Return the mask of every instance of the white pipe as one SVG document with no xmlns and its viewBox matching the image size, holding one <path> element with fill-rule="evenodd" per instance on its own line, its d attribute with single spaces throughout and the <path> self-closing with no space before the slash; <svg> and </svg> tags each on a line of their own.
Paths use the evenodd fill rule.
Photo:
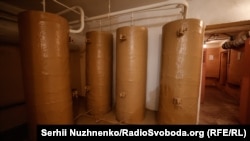
<svg viewBox="0 0 250 141">
<path fill-rule="evenodd" d="M 56 0 L 53 0 L 54 2 L 70 10 L 76 12 L 74 13 L 81 14 L 77 11 L 76 11 L 73 9 L 62 3 Z"/>
<path fill-rule="evenodd" d="M 128 19 L 130 20 L 116 22 L 111 24 L 110 22 L 109 25 L 105 24 L 106 25 L 99 25 L 101 24 L 94 26 L 90 26 L 92 27 L 88 29 L 95 29 L 101 26 L 103 27 L 101 28 L 105 28 L 106 27 L 115 25 L 120 24 L 128 23 L 130 22 L 131 24 L 131 19 Z M 170 15 L 160 16 L 156 16 L 148 18 L 137 18 L 133 20 L 133 22 L 136 21 L 144 20 L 149 19 L 154 19 L 165 18 L 171 16 L 176 16 L 180 14 L 172 14 Z M 159 21 L 156 25 L 156 23 L 148 24 L 148 23 L 144 25 L 141 26 L 149 26 L 147 27 L 152 26 L 157 26 L 161 25 L 161 26 L 167 22 L 165 22 L 159 23 Z"/>
<path fill-rule="evenodd" d="M 43 12 L 46 12 L 46 0 L 43 0 L 42 2 L 43 8 Z"/>
<path fill-rule="evenodd" d="M 143 6 L 135 8 L 124 10 L 116 12 L 108 13 L 108 15 L 106 14 L 101 15 L 97 16 L 91 17 L 85 20 L 86 21 L 98 20 L 103 19 L 109 17 L 120 15 L 126 14 L 128 13 L 141 11 L 149 9 L 161 7 L 171 5 L 183 5 L 184 7 L 184 13 L 181 14 L 183 14 L 183 18 L 186 18 L 187 9 L 188 7 L 188 2 L 187 4 L 186 0 L 167 0 L 167 1 L 154 4 Z"/>
<path fill-rule="evenodd" d="M 83 9 L 79 6 L 75 6 L 71 8 L 76 9 L 78 9 L 80 12 L 80 28 L 76 30 L 72 29 L 70 29 L 70 33 L 79 33 L 83 31 L 85 23 L 84 25 L 84 13 Z"/>
<path fill-rule="evenodd" d="M 69 23 L 70 25 L 77 24 L 81 21 L 79 20 L 73 20 L 75 21 L 70 21 Z"/>
<path fill-rule="evenodd" d="M 72 11 L 78 14 L 80 14 L 80 28 L 76 30 L 72 29 L 70 29 L 70 33 L 79 33 L 83 31 L 85 23 L 84 25 L 84 19 L 85 15 L 83 10 L 80 6 L 76 6 L 70 7 L 67 6 L 62 3 L 61 3 L 56 0 L 52 0 L 55 2 L 67 8 L 68 9 L 66 9 L 62 11 L 57 13 L 59 15 L 66 13 L 70 11 Z M 79 12 L 74 9 L 77 9 L 81 12 Z"/>
<path fill-rule="evenodd" d="M 109 1 L 109 5 L 108 6 L 109 10 L 109 14 L 111 12 L 110 8 L 111 10 L 111 5 L 110 0 Z"/>
</svg>

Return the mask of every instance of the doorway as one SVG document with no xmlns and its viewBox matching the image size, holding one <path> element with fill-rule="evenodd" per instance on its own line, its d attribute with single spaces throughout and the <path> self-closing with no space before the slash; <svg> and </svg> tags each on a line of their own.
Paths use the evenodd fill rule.
<svg viewBox="0 0 250 141">
<path fill-rule="evenodd" d="M 204 48 L 204 56 L 205 60 L 203 63 L 203 79 L 201 98 L 200 111 L 199 124 L 241 124 L 240 120 L 242 117 L 238 114 L 243 112 L 240 108 L 241 84 L 241 71 L 243 67 L 242 64 L 243 60 L 241 60 L 244 53 L 244 49 L 225 49 L 221 46 L 225 43 L 239 38 L 241 34 L 245 32 L 250 30 L 250 21 L 240 21 L 238 22 L 221 24 L 213 25 L 209 25 L 206 27 L 204 43 L 209 44 L 213 44 L 213 49 L 210 50 L 209 47 Z M 230 53 L 232 52 L 237 52 L 237 55 Z M 209 66 L 209 60 L 211 61 L 212 65 Z M 210 51 L 213 50 L 213 53 Z"/>
</svg>

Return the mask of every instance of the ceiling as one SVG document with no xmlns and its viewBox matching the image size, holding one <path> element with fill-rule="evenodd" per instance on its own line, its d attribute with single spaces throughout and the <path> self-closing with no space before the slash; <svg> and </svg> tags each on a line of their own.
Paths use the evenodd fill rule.
<svg viewBox="0 0 250 141">
<path fill-rule="evenodd" d="M 250 26 L 250 21 L 240 21 L 238 22 L 226 23 L 222 24 L 208 25 L 206 28 L 205 36 L 204 41 L 206 43 L 207 47 L 215 47 L 213 46 L 219 47 L 224 43 L 227 41 L 239 40 L 243 39 L 243 41 L 245 37 L 250 35 L 250 30 L 249 32 Z"/>
<path fill-rule="evenodd" d="M 80 6 L 84 9 L 85 16 L 90 17 L 96 16 L 98 15 L 107 14 L 109 11 L 112 12 L 118 11 L 145 5 L 161 2 L 167 0 L 57 0 L 57 1 L 66 5 L 70 7 L 75 6 Z M 43 3 L 42 5 L 43 0 L 25 0 L 25 2 L 22 0 L 1 0 L 1 2 L 17 7 L 21 9 L 32 10 L 43 10 Z M 56 13 L 66 9 L 62 5 L 58 4 L 52 0 L 45 0 L 46 10 L 48 12 Z M 4 8 L 7 9 L 3 6 L 1 6 L 0 10 L 4 10 Z"/>
<path fill-rule="evenodd" d="M 18 39 L 17 31 L 18 33 L 17 24 L 17 18 L 19 13 L 26 10 L 35 10 L 44 11 L 52 13 L 57 13 L 66 10 L 67 8 L 59 4 L 61 3 L 68 7 L 79 6 L 83 9 L 84 13 L 85 19 L 110 13 L 129 9 L 158 3 L 162 2 L 169 1 L 175 2 L 175 0 L 0 0 L 0 42 L 3 41 L 12 42 L 12 41 L 16 42 Z M 79 29 L 80 24 L 79 15 L 73 12 L 69 12 L 60 16 L 62 16 L 66 18 L 70 22 L 70 26 L 74 29 Z M 43 2 L 45 2 L 45 8 L 43 3 Z M 72 22 L 77 21 L 74 23 Z M 189 1 L 191 0 L 186 0 Z"/>
<path fill-rule="evenodd" d="M 115 12 L 123 10 L 137 7 L 157 3 L 162 2 L 168 0 L 55 0 L 64 4 L 69 7 L 76 6 L 81 6 L 84 11 L 84 15 L 87 17 L 92 17 L 109 13 L 110 12 Z M 25 0 L 25 2 L 22 0 L 0 0 L 0 19 L 7 18 L 13 21 L 17 21 L 16 17 L 19 12 L 26 10 L 35 10 L 44 11 L 42 2 L 45 1 L 45 12 L 57 13 L 66 9 L 66 8 L 52 0 Z M 207 27 L 205 40 L 213 40 L 220 41 L 222 38 L 223 42 L 225 38 L 231 37 L 236 35 L 240 32 L 245 31 L 249 31 L 250 22 L 247 22 L 242 25 L 236 24 L 236 27 L 241 26 L 236 30 L 230 26 L 228 29 L 218 30 L 226 25 L 215 26 L 215 29 L 212 25 L 211 28 Z M 79 15 L 74 13 L 75 12 L 71 12 L 66 14 L 62 15 L 69 20 L 79 19 Z M 7 27 L 3 25 L 0 29 L 4 29 Z M 186 1 L 192 1 L 188 0 Z"/>
</svg>

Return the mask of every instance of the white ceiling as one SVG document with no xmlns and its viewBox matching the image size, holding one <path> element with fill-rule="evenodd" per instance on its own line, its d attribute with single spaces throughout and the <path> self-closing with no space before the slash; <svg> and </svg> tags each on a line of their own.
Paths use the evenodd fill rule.
<svg viewBox="0 0 250 141">
<path fill-rule="evenodd" d="M 75 6 L 80 6 L 84 9 L 85 16 L 90 17 L 91 17 L 108 13 L 109 11 L 112 12 L 123 10 L 140 6 L 166 1 L 167 0 L 56 0 L 70 7 Z M 0 1 L 22 9 L 31 10 L 43 10 L 42 0 L 2 0 Z M 49 12 L 56 13 L 65 9 L 64 7 L 56 3 L 52 0 L 45 0 L 46 6 L 46 11 Z M 0 10 L 2 10 L 6 7 L 0 6 Z"/>
<path fill-rule="evenodd" d="M 167 0 L 56 0 L 70 7 L 75 6 L 81 6 L 84 11 L 85 15 L 85 16 L 90 17 L 106 14 L 109 12 L 114 12 L 132 8 L 157 3 L 165 1 L 169 1 Z M 15 18 L 18 13 L 24 10 L 38 10 L 43 11 L 43 6 L 42 4 L 43 0 L 0 0 L 0 20 L 8 18 L 11 21 L 17 21 Z M 65 10 L 66 8 L 54 2 L 54 0 L 44 0 L 46 4 L 46 12 L 56 13 Z M 64 16 L 71 21 L 73 19 L 79 19 L 79 15 L 75 14 L 73 12 L 63 15 Z M 4 29 L 8 32 L 5 25 L 7 25 L 11 28 L 16 26 L 9 26 L 11 25 L 6 23 L 4 26 L 4 24 L 0 25 L 0 30 Z M 228 33 L 228 31 L 223 31 L 223 33 L 226 33 L 230 35 L 236 35 L 233 33 Z M 192 0 L 188 0 L 186 1 L 190 1 Z M 210 34 L 207 35 L 210 36 Z"/>
<path fill-rule="evenodd" d="M 17 32 L 18 32 L 17 25 L 17 18 L 19 13 L 26 10 L 36 10 L 43 11 L 44 9 L 43 2 L 45 1 L 45 11 L 52 13 L 57 13 L 67 9 L 63 6 L 57 3 L 53 0 L 0 0 L 0 41 L 11 41 L 14 39 L 15 43 L 18 39 Z M 166 1 L 170 1 L 174 2 L 176 0 L 55 0 L 57 1 L 69 7 L 78 6 L 82 7 L 84 11 L 84 15 L 89 18 L 114 12 L 130 9 L 147 5 L 154 4 Z M 73 29 L 79 29 L 80 24 L 79 15 L 72 12 L 61 15 L 69 21 L 78 21 L 78 22 L 70 24 Z"/>
</svg>

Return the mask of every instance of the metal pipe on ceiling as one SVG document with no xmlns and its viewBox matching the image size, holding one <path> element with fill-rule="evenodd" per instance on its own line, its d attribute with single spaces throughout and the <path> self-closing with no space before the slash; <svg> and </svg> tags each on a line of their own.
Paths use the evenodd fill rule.
<svg viewBox="0 0 250 141">
<path fill-rule="evenodd" d="M 89 21 L 105 19 L 111 17 L 121 15 L 128 14 L 136 12 L 143 11 L 156 8 L 167 6 L 173 5 L 177 5 L 176 9 L 177 8 L 180 8 L 178 7 L 183 6 L 183 19 L 187 18 L 186 17 L 188 5 L 189 4 L 185 1 L 187 0 L 166 0 L 168 1 L 153 4 L 129 9 L 116 12 L 114 12 L 110 13 L 97 16 L 93 17 L 92 17 L 85 19 L 85 21 Z"/>
<path fill-rule="evenodd" d="M 234 40 L 225 42 L 222 46 L 223 49 L 234 49 L 242 47 L 242 45 L 244 45 L 246 40 L 249 38 L 250 38 L 250 31 L 247 32 Z"/>
<path fill-rule="evenodd" d="M 66 8 L 67 8 L 67 9 L 57 13 L 59 15 L 61 15 L 70 11 L 72 11 L 78 14 L 80 14 L 80 25 L 79 29 L 70 29 L 70 33 L 79 33 L 83 31 L 85 23 L 84 25 L 84 15 L 85 17 L 84 10 L 83 11 L 82 7 L 78 6 L 69 7 L 62 3 L 57 1 L 58 0 L 53 0 L 54 2 Z M 78 9 L 80 11 L 78 11 L 74 9 Z"/>
</svg>

